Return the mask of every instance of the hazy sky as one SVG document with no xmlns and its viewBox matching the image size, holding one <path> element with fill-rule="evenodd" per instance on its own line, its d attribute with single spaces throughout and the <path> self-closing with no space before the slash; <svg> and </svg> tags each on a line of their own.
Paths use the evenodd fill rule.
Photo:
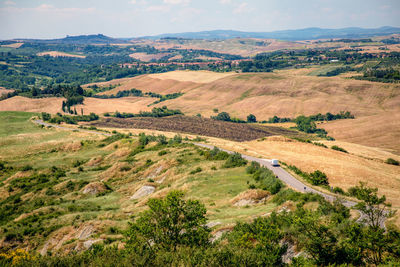
<svg viewBox="0 0 400 267">
<path fill-rule="evenodd" d="M 19 38 L 57 38 L 69 35 L 92 34 L 100 33 L 114 37 L 131 37 L 167 33 L 221 29 L 229 29 L 247 31 L 270 31 L 311 27 L 334 28 L 351 27 L 355 26 L 371 28 L 383 26 L 400 26 L 400 0 L 112 0 L 108 1 L 104 0 L 0 0 L 0 39 Z"/>
</svg>

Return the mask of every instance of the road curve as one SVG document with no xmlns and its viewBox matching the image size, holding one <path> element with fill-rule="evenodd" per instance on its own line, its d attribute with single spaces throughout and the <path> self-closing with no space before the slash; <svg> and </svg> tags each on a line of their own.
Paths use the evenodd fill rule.
<svg viewBox="0 0 400 267">
<path fill-rule="evenodd" d="M 336 197 L 319 191 L 312 188 L 297 179 L 290 174 L 282 168 L 278 166 L 272 166 L 270 160 L 266 159 L 262 159 L 242 154 L 241 155 L 245 160 L 257 162 L 261 165 L 269 169 L 281 180 L 286 184 L 298 191 L 304 193 L 314 193 L 323 196 L 326 200 L 331 201 L 335 201 Z M 347 207 L 353 207 L 358 203 L 351 201 L 343 200 L 343 204 Z M 211 149 L 215 146 L 200 143 L 194 143 L 195 145 L 206 148 Z M 219 149 L 228 153 L 235 153 L 224 149 Z"/>
<path fill-rule="evenodd" d="M 327 200 L 332 202 L 338 198 L 336 196 L 330 195 L 314 189 L 308 186 L 294 177 L 282 168 L 278 166 L 272 166 L 270 160 L 266 159 L 262 159 L 250 156 L 244 154 L 240 154 L 245 160 L 257 162 L 261 165 L 271 170 L 278 178 L 291 187 L 300 192 L 305 193 L 313 193 L 318 194 L 322 196 Z M 42 126 L 52 127 L 65 130 L 73 131 L 77 131 L 89 133 L 97 134 L 105 136 L 112 136 L 112 134 L 89 130 L 76 128 L 70 128 L 58 125 L 50 124 L 38 119 L 32 121 Z M 349 208 L 353 207 L 358 203 L 356 202 L 342 199 L 342 204 Z M 210 149 L 214 149 L 215 146 L 201 143 L 193 143 L 194 145 Z M 361 217 L 356 221 L 360 222 L 367 221 L 367 216 L 359 211 Z M 386 229 L 384 220 L 380 222 L 380 226 L 385 229 Z M 218 148 L 221 150 L 231 154 L 235 152 L 223 149 Z"/>
<path fill-rule="evenodd" d="M 261 165 L 269 169 L 282 181 L 291 187 L 300 192 L 305 193 L 313 193 L 318 194 L 322 196 L 327 200 L 331 202 L 335 201 L 338 197 L 328 194 L 322 192 L 311 188 L 302 182 L 297 179 L 289 173 L 282 168 L 278 166 L 272 166 L 271 161 L 267 159 L 262 159 L 250 156 L 244 154 L 240 154 L 245 160 L 257 162 Z M 355 206 L 357 202 L 341 199 L 341 203 L 346 207 L 351 208 Z M 368 223 L 368 218 L 365 214 L 358 210 L 357 211 L 361 214 L 357 221 L 361 223 Z M 195 145 L 206 148 L 210 149 L 214 149 L 215 146 L 201 143 L 194 143 Z M 384 219 L 379 222 L 381 228 L 386 229 L 385 225 L 385 221 Z M 235 152 L 224 149 L 219 149 L 228 153 L 232 154 Z"/>
</svg>

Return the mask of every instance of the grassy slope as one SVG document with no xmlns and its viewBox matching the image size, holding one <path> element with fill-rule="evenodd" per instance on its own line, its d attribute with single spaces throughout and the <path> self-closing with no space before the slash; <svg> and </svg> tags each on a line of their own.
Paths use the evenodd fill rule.
<svg viewBox="0 0 400 267">
<path fill-rule="evenodd" d="M 232 169 L 221 169 L 222 161 L 207 161 L 198 154 L 198 149 L 189 145 L 183 145 L 142 152 L 134 156 L 134 160 L 128 160 L 128 155 L 137 145 L 136 138 L 124 139 L 109 144 L 101 141 L 102 137 L 92 134 L 64 131 L 51 128 L 41 128 L 29 121 L 33 113 L 15 112 L 0 112 L 1 132 L 0 159 L 13 169 L 1 173 L 0 199 L 2 206 L 19 207 L 7 220 L 2 222 L 0 235 L 1 246 L 6 247 L 15 245 L 43 251 L 58 249 L 81 249 L 85 240 L 103 239 L 107 243 L 119 242 L 122 237 L 118 231 L 124 229 L 133 216 L 144 209 L 147 197 L 131 200 L 131 196 L 144 185 L 150 185 L 157 188 L 152 197 L 163 196 L 172 189 L 184 190 L 189 198 L 199 199 L 206 204 L 210 221 L 220 221 L 224 227 L 237 220 L 248 220 L 253 216 L 264 214 L 272 210 L 275 205 L 270 203 L 246 207 L 234 207 L 230 200 L 248 188 L 247 181 L 252 179 L 245 172 L 244 167 Z M 82 187 L 87 183 L 100 182 L 104 181 L 114 190 L 103 195 L 82 194 Z M 34 174 L 48 174 L 53 184 L 39 182 L 29 189 L 15 185 L 15 180 L 25 184 Z M 53 178 L 55 174 L 51 172 L 52 165 L 65 171 L 66 177 Z M 77 160 L 83 161 L 82 170 L 72 164 Z M 200 166 L 203 171 L 194 175 L 189 173 Z M 33 170 L 21 171 L 22 166 L 32 165 Z M 167 150 L 167 155 L 158 155 L 159 150 Z M 41 226 L 48 230 L 36 232 Z M 10 240 L 3 240 L 7 235 Z M 111 226 L 119 230 L 111 230 Z M 16 195 L 19 200 L 15 203 Z"/>
</svg>

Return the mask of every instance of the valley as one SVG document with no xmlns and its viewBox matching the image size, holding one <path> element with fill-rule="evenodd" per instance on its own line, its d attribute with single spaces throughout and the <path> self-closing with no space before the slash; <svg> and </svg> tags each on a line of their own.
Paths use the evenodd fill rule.
<svg viewBox="0 0 400 267">
<path fill-rule="evenodd" d="M 0 219 L 0 263 L 22 266 L 78 266 L 142 265 L 162 266 L 167 262 L 172 266 L 219 266 L 226 260 L 226 266 L 304 266 L 397 264 L 399 259 L 400 197 L 400 99 L 398 34 L 349 38 L 304 39 L 291 37 L 279 39 L 256 37 L 249 32 L 244 38 L 196 39 L 177 37 L 118 39 L 102 35 L 69 37 L 51 40 L 28 39 L 0 41 Z M 380 261 L 375 259 L 377 247 L 383 251 Z M 276 158 L 281 166 L 274 168 L 269 162 Z M 313 246 L 326 249 L 324 253 L 314 250 Z"/>
</svg>

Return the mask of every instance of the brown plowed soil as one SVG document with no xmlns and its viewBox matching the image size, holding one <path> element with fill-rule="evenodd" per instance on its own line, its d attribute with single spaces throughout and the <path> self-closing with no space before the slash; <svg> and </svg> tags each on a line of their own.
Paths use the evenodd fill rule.
<svg viewBox="0 0 400 267">
<path fill-rule="evenodd" d="M 177 132 L 206 136 L 215 137 L 236 141 L 247 141 L 275 135 L 281 135 L 294 136 L 298 134 L 294 131 L 282 128 L 270 126 L 261 126 L 235 123 L 213 120 L 214 119 L 184 116 L 169 116 L 171 117 L 157 118 L 129 118 L 125 119 L 121 118 L 105 118 L 100 121 L 91 123 L 91 125 L 99 127 L 126 128 L 146 129 L 162 131 Z"/>
</svg>

